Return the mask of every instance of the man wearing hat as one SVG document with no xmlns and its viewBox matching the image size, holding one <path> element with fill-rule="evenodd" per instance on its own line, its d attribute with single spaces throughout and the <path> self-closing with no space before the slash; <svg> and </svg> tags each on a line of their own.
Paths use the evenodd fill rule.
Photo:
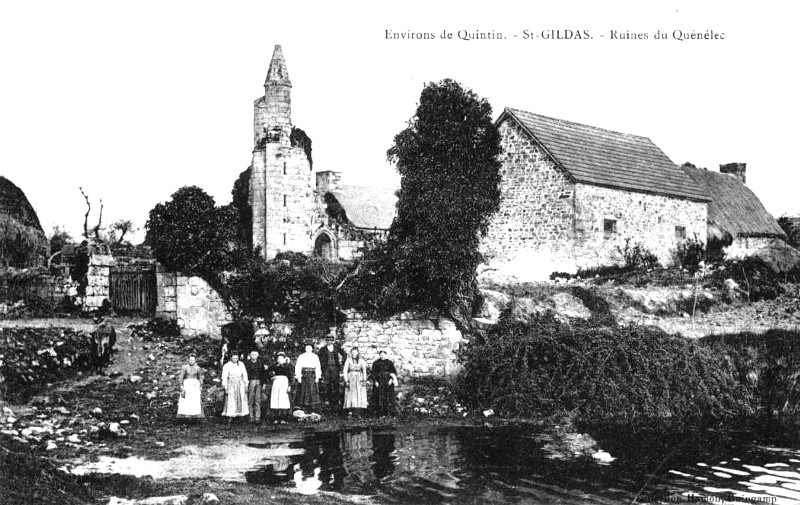
<svg viewBox="0 0 800 505">
<path fill-rule="evenodd" d="M 326 405 L 336 405 L 341 406 L 340 383 L 340 377 L 347 357 L 345 353 L 339 346 L 335 344 L 335 337 L 332 330 L 326 336 L 326 345 L 321 348 L 318 352 L 322 372 L 321 395 Z"/>
</svg>

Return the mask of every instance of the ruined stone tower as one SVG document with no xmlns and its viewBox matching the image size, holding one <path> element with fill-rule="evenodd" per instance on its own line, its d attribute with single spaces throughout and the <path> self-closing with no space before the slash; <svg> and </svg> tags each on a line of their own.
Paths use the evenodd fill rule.
<svg viewBox="0 0 800 505">
<path fill-rule="evenodd" d="M 280 44 L 276 44 L 266 77 L 264 96 L 257 99 L 254 104 L 254 145 L 250 186 L 250 199 L 253 217 L 253 245 L 260 248 L 265 259 L 272 259 L 278 253 L 284 251 L 311 251 L 314 204 L 311 165 L 302 146 L 296 145 L 292 140 L 291 105 L 291 84 Z"/>
</svg>

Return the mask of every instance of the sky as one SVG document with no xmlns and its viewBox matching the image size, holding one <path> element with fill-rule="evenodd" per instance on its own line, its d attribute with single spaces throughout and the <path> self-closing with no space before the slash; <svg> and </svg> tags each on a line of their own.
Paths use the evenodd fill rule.
<svg viewBox="0 0 800 505">
<path fill-rule="evenodd" d="M 0 8 L 0 172 L 26 192 L 47 234 L 57 225 L 80 237 L 86 208 L 80 186 L 93 203 L 89 226 L 96 224 L 100 198 L 104 204 L 103 223 L 129 218 L 141 230 L 151 209 L 184 185 L 199 185 L 221 205 L 230 201 L 233 182 L 249 166 L 253 145 L 253 101 L 263 94 L 263 85 L 275 43 L 282 46 L 292 84 L 292 121 L 312 138 L 314 170 L 341 170 L 344 184 L 396 187 L 400 182 L 385 153 L 414 112 L 424 84 L 452 77 L 491 102 L 496 118 L 505 106 L 650 138 L 676 163 L 690 162 L 713 170 L 728 162 L 747 162 L 747 183 L 774 216 L 799 214 L 796 144 L 800 114 L 798 44 L 794 34 L 800 2 L 664 1 L 421 1 L 385 2 L 151 1 L 44 1 L 4 2 Z M 725 37 L 694 40 L 692 35 Z"/>
</svg>

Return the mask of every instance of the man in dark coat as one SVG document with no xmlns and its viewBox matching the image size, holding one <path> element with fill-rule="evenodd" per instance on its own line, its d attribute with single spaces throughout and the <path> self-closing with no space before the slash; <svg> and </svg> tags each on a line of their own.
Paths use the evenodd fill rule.
<svg viewBox="0 0 800 505">
<path fill-rule="evenodd" d="M 252 350 L 249 354 L 248 358 L 243 361 L 248 377 L 248 402 L 250 422 L 259 422 L 261 418 L 261 407 L 262 385 L 266 378 L 266 365 L 260 357 L 258 351 Z"/>
<path fill-rule="evenodd" d="M 318 354 L 322 371 L 322 378 L 320 392 L 323 399 L 326 405 L 337 405 L 341 406 L 341 396 L 340 379 L 347 356 L 345 352 L 337 345 L 334 342 L 334 335 L 331 333 L 326 336 L 326 345 L 319 349 Z"/>
<path fill-rule="evenodd" d="M 116 333 L 113 325 L 109 322 L 105 320 L 104 316 L 98 314 L 94 319 L 96 326 L 92 333 L 92 338 L 94 350 L 94 358 L 97 371 L 101 371 L 103 367 L 107 366 L 110 362 L 112 350 L 116 342 Z"/>
</svg>

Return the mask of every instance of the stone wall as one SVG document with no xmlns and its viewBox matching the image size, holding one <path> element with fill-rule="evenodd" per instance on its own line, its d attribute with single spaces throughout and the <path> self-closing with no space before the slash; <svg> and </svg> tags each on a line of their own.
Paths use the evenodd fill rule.
<svg viewBox="0 0 800 505">
<path fill-rule="evenodd" d="M 232 321 L 232 317 L 218 293 L 201 278 L 168 272 L 159 264 L 157 271 L 157 291 L 158 301 L 156 311 L 158 316 L 176 320 L 184 336 L 192 336 L 204 334 L 214 338 L 220 338 L 222 326 Z"/>
<path fill-rule="evenodd" d="M 505 265 L 515 270 L 521 270 L 538 265 L 551 272 L 562 263 L 572 263 L 572 249 L 574 208 L 574 185 L 563 171 L 557 167 L 540 146 L 512 119 L 500 124 L 501 145 L 504 152 L 500 155 L 501 167 L 501 201 L 499 210 L 492 219 L 486 236 L 480 248 L 491 265 Z M 523 276 L 525 272 L 516 272 Z"/>
<path fill-rule="evenodd" d="M 575 190 L 576 209 L 575 230 L 575 256 L 577 266 L 581 268 L 620 263 L 626 240 L 630 239 L 630 246 L 639 243 L 657 256 L 662 265 L 672 264 L 677 246 L 681 240 L 676 234 L 676 227 L 685 228 L 685 238 L 696 238 L 705 242 L 707 234 L 707 205 L 703 202 L 696 202 L 658 195 L 634 192 L 577 183 Z M 605 233 L 604 220 L 616 220 L 616 232 Z"/>
<path fill-rule="evenodd" d="M 457 372 L 456 353 L 462 341 L 462 336 L 451 320 L 445 318 L 431 319 L 408 314 L 404 314 L 384 322 L 366 318 L 354 312 L 349 312 L 347 321 L 341 329 L 344 336 L 343 347 L 348 353 L 353 346 L 357 346 L 361 354 L 370 364 L 379 357 L 378 354 L 381 349 L 387 350 L 388 356 L 395 364 L 400 378 L 419 377 L 453 377 Z"/>
<path fill-rule="evenodd" d="M 736 237 L 733 241 L 731 245 L 724 248 L 723 251 L 726 259 L 740 259 L 749 256 L 762 249 L 782 246 L 785 242 L 781 239 L 773 237 Z"/>
<path fill-rule="evenodd" d="M 110 300 L 110 272 L 112 266 L 116 266 L 117 262 L 113 256 L 109 254 L 100 254 L 94 253 L 90 255 L 87 277 L 87 281 L 86 293 L 83 304 L 84 310 L 91 312 L 99 309 L 102 305 L 104 300 Z"/>
</svg>

